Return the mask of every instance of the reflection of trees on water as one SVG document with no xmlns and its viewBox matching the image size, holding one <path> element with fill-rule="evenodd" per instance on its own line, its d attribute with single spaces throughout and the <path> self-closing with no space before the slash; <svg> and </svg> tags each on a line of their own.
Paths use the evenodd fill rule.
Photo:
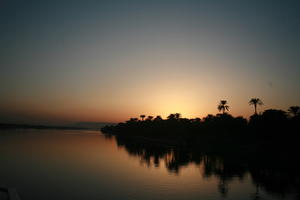
<svg viewBox="0 0 300 200">
<path fill-rule="evenodd" d="M 164 159 L 167 155 L 171 155 L 171 149 L 153 144 L 148 143 L 146 149 L 144 144 L 135 140 L 118 137 L 116 137 L 117 145 L 120 146 L 125 147 L 126 151 L 131 155 L 140 157 L 142 163 L 144 163 L 148 166 L 154 165 L 154 166 L 158 167 L 160 163 L 160 159 Z"/>
<path fill-rule="evenodd" d="M 145 163 L 149 166 L 153 166 L 158 167 L 162 161 L 168 170 L 173 173 L 178 174 L 181 168 L 191 163 L 201 166 L 201 173 L 204 178 L 217 177 L 219 181 L 218 186 L 218 190 L 223 197 L 226 197 L 229 190 L 228 184 L 234 179 L 238 178 L 242 181 L 244 179 L 245 175 L 249 173 L 256 188 L 256 190 L 252 196 L 253 199 L 261 199 L 260 191 L 262 190 L 280 197 L 284 197 L 288 194 L 294 193 L 298 193 L 300 184 L 298 168 L 294 167 L 290 168 L 290 163 L 285 163 L 273 158 L 265 158 L 266 155 L 262 156 L 252 155 L 242 156 L 238 152 L 235 156 L 231 151 L 230 155 L 222 154 L 209 154 L 198 151 L 155 144 L 141 139 L 135 139 L 123 137 L 116 137 L 117 145 L 125 148 L 126 151 L 131 155 L 139 157 L 143 163 Z"/>
<path fill-rule="evenodd" d="M 299 175 L 298 168 L 297 170 L 289 169 L 273 169 L 269 167 L 267 168 L 260 168 L 258 166 L 254 167 L 250 167 L 249 169 L 253 182 L 256 184 L 257 188 L 260 188 L 269 193 L 270 193 L 274 194 L 283 198 L 288 194 L 293 193 L 296 191 L 298 196 L 299 194 L 300 188 Z"/>
</svg>

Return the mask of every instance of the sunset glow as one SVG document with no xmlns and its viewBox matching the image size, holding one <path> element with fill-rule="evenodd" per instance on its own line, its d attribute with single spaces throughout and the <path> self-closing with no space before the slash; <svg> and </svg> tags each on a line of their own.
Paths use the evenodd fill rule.
<svg viewBox="0 0 300 200">
<path fill-rule="evenodd" d="M 137 1 L 112 1 L 102 1 L 87 4 L 62 2 L 49 4 L 18 1 L 4 1 L 0 6 L 2 29 L 1 40 L 0 109 L 0 118 L 2 122 L 17 123 L 58 123 L 83 121 L 120 122 L 141 114 L 166 117 L 171 113 L 178 112 L 184 117 L 194 118 L 218 113 L 217 104 L 222 98 L 228 101 L 231 115 L 249 117 L 253 112 L 253 108 L 247 104 L 250 98 L 257 97 L 263 100 L 264 104 L 260 111 L 271 107 L 285 110 L 290 106 L 300 104 L 300 94 L 297 88 L 300 84 L 299 53 L 299 12 L 293 4 L 288 4 L 283 8 L 279 3 L 259 2 L 257 4 L 237 3 L 232 7 L 207 1 L 175 1 L 171 3 L 156 1 L 143 2 Z"/>
</svg>

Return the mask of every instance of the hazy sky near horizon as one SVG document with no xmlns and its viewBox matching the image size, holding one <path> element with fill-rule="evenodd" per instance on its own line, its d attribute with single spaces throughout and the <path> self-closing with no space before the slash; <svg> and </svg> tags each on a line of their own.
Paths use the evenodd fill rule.
<svg viewBox="0 0 300 200">
<path fill-rule="evenodd" d="M 95 1 L 81 0 L 37 1 L 27 0 L 1 0 L 0 5 L 0 94 L 0 122 L 21 123 L 51 123 L 79 121 L 101 121 L 118 122 L 142 114 L 166 117 L 169 113 L 180 112 L 185 117 L 201 117 L 218 112 L 216 108 L 219 101 L 224 98 L 229 102 L 230 114 L 248 116 L 253 113 L 253 108 L 248 105 L 249 98 L 260 97 L 265 105 L 259 108 L 260 112 L 266 108 L 287 109 L 290 105 L 300 105 L 300 1 L 255 0 L 251 1 L 178 0 L 145 1 L 119 0 Z"/>
</svg>

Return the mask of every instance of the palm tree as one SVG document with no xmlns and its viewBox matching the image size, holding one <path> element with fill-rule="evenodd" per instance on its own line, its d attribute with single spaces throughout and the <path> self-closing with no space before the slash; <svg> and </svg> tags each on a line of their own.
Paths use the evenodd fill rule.
<svg viewBox="0 0 300 200">
<path fill-rule="evenodd" d="M 252 98 L 251 100 L 250 98 L 249 105 L 253 105 L 255 110 L 255 113 L 253 114 L 257 115 L 257 105 L 263 105 L 263 102 L 258 98 Z"/>
<path fill-rule="evenodd" d="M 295 117 L 299 115 L 300 113 L 300 107 L 298 106 L 291 106 L 288 110 L 288 112 L 294 116 Z"/>
<path fill-rule="evenodd" d="M 144 121 L 144 118 L 147 116 L 143 115 L 141 115 L 139 116 L 143 119 L 141 120 Z"/>
<path fill-rule="evenodd" d="M 229 111 L 229 106 L 227 105 L 227 101 L 225 100 L 221 100 L 217 108 L 218 108 L 218 110 L 223 112 L 224 115 L 225 113 L 226 110 Z"/>
</svg>

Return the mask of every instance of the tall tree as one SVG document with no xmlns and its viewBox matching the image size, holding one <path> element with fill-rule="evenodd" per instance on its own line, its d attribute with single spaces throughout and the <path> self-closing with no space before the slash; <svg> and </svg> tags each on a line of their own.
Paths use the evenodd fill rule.
<svg viewBox="0 0 300 200">
<path fill-rule="evenodd" d="M 263 105 L 263 102 L 258 98 L 252 98 L 251 100 L 250 98 L 249 105 L 253 105 L 255 110 L 255 113 L 253 114 L 257 115 L 257 105 Z"/>
<path fill-rule="evenodd" d="M 143 119 L 147 116 L 143 115 L 140 115 L 140 116 L 142 120 L 143 121 L 145 120 Z"/>
<path fill-rule="evenodd" d="M 221 100 L 217 108 L 218 108 L 218 110 L 223 112 L 223 115 L 227 109 L 228 112 L 229 110 L 229 106 L 226 104 L 228 104 L 226 100 Z"/>
<path fill-rule="evenodd" d="M 290 108 L 289 106 L 288 112 L 294 116 L 295 117 L 299 115 L 300 115 L 300 107 L 298 106 L 291 106 Z"/>
</svg>

